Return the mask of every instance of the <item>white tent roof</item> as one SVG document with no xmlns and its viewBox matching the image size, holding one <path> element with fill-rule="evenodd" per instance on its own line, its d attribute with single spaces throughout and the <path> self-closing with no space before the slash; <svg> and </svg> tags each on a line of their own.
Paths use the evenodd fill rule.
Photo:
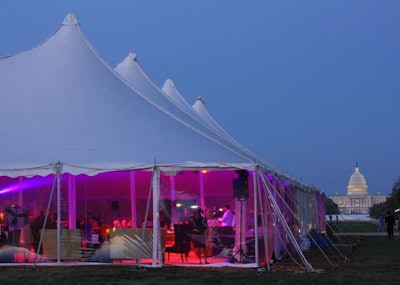
<svg viewBox="0 0 400 285">
<path fill-rule="evenodd" d="M 185 109 L 189 109 L 194 116 L 202 121 L 208 128 L 213 130 L 218 136 L 222 138 L 235 148 L 240 150 L 240 152 L 249 157 L 254 161 L 256 161 L 260 164 L 267 166 L 267 163 L 262 159 L 251 152 L 240 144 L 223 129 L 212 117 L 205 108 L 204 103 L 204 99 L 200 98 L 197 100 L 201 101 L 201 105 L 197 106 L 197 102 L 193 106 L 193 107 L 189 105 L 183 96 L 176 87 L 172 79 L 167 79 L 164 84 L 161 90 L 177 105 Z"/>
<path fill-rule="evenodd" d="M 157 164 L 166 165 L 178 164 L 195 166 L 206 165 L 212 166 L 225 165 L 251 165 L 250 161 L 195 131 L 162 110 L 141 94 L 132 90 L 99 56 L 84 36 L 74 15 L 70 13 L 56 32 L 44 42 L 32 49 L 10 56 L 0 58 L 0 104 L 2 108 L 0 115 L 0 132 L 2 136 L 0 143 L 0 175 L 15 176 L 33 174 L 46 174 L 54 172 L 52 168 L 40 167 L 53 164 L 60 161 L 63 166 L 63 171 L 75 174 L 112 169 L 150 167 L 155 159 Z"/>
<path fill-rule="evenodd" d="M 185 100 L 183 96 L 176 87 L 172 79 L 167 79 L 162 87 L 162 91 L 172 100 L 178 105 L 185 109 L 189 109 L 195 116 L 200 118 L 204 122 L 211 128 L 221 136 L 225 137 L 228 140 L 232 142 L 233 138 L 221 127 L 216 123 L 208 113 L 209 112 L 204 113 L 200 112 L 195 108 L 189 105 L 189 103 Z"/>
<path fill-rule="evenodd" d="M 204 98 L 200 97 L 198 98 L 197 98 L 195 102 L 192 106 L 192 107 L 202 118 L 216 129 L 229 136 L 230 136 L 213 118 L 209 113 L 206 108 L 205 106 L 205 102 Z"/>
<path fill-rule="evenodd" d="M 129 86 L 138 93 L 141 94 L 157 106 L 178 120 L 179 120 L 194 130 L 208 137 L 214 141 L 243 156 L 254 160 L 254 157 L 249 156 L 246 152 L 244 152 L 242 147 L 232 144 L 232 139 L 226 136 L 222 135 L 220 131 L 211 126 L 199 116 L 189 104 L 178 103 L 157 87 L 151 80 L 143 70 L 140 65 L 135 54 L 129 53 L 122 62 L 118 64 L 115 69 L 126 81 Z"/>
</svg>

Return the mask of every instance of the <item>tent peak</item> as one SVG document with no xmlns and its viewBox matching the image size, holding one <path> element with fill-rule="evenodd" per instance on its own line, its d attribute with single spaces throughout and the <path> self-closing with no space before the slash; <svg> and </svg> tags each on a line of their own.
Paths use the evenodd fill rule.
<svg viewBox="0 0 400 285">
<path fill-rule="evenodd" d="M 199 101 L 203 104 L 205 104 L 205 99 L 202 97 L 197 97 L 196 101 Z"/>
<path fill-rule="evenodd" d="M 128 52 L 125 58 L 116 66 L 115 70 L 116 70 L 118 74 L 120 72 L 117 70 L 129 68 L 134 68 L 131 66 L 135 65 L 135 61 L 137 64 L 137 56 L 136 54 L 132 52 Z"/>
<path fill-rule="evenodd" d="M 64 20 L 62 24 L 66 26 L 74 26 L 79 25 L 79 23 L 74 13 L 68 13 Z"/>
<path fill-rule="evenodd" d="M 137 55 L 136 54 L 132 52 L 128 52 L 127 57 L 128 58 L 132 60 L 133 61 L 135 61 L 137 57 Z"/>
<path fill-rule="evenodd" d="M 175 88 L 174 81 L 173 83 L 172 79 L 166 79 L 166 80 L 162 88 Z"/>
</svg>

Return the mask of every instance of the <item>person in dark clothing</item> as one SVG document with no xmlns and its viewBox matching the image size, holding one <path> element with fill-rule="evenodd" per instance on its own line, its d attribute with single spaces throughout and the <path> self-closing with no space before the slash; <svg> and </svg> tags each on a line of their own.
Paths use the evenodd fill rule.
<svg viewBox="0 0 400 285">
<path fill-rule="evenodd" d="M 36 253 L 42 254 L 43 253 L 43 249 L 44 248 L 40 247 L 40 252 L 38 252 L 39 245 L 40 241 L 40 232 L 42 229 L 44 224 L 45 218 L 45 212 L 42 210 L 39 215 L 34 220 L 31 227 L 33 238 L 34 248 Z"/>
<path fill-rule="evenodd" d="M 388 211 L 386 216 L 385 218 L 385 222 L 387 226 L 387 231 L 389 240 L 393 239 L 394 231 L 394 225 L 396 224 L 394 215 L 392 215 L 391 211 Z"/>
<path fill-rule="evenodd" d="M 202 252 L 204 255 L 205 263 L 208 264 L 206 249 L 206 236 L 207 224 L 207 220 L 203 215 L 203 211 L 202 209 L 198 209 L 193 219 L 192 218 L 193 234 L 192 240 L 193 242 L 193 247 L 195 252 L 199 259 L 199 263 L 202 264 Z"/>
</svg>

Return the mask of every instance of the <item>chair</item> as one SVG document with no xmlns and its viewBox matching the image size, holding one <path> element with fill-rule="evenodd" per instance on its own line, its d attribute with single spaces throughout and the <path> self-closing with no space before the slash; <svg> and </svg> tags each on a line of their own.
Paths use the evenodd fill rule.
<svg viewBox="0 0 400 285">
<path fill-rule="evenodd" d="M 184 256 L 187 263 L 188 259 L 188 256 L 191 248 L 192 232 L 192 226 L 189 224 L 174 224 L 174 242 L 173 246 L 169 247 L 166 247 L 165 252 L 169 253 L 168 254 L 168 261 L 169 259 L 169 254 L 172 253 L 177 253 L 181 254 L 181 259 L 183 263 L 184 261 Z"/>
</svg>

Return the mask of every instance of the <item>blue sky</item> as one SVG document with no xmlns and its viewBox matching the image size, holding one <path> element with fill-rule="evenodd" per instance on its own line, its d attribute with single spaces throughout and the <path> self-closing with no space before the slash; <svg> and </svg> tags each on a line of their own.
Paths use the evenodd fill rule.
<svg viewBox="0 0 400 285">
<path fill-rule="evenodd" d="M 137 54 L 141 66 L 157 85 L 161 87 L 167 77 L 173 79 L 177 87 L 191 104 L 200 96 L 205 98 L 208 110 L 223 127 L 242 144 L 277 167 L 331 195 L 336 193 L 345 194 L 348 181 L 357 161 L 369 187 L 369 192 L 390 194 L 393 183 L 400 177 L 400 16 L 400 1 L 264 1 L 210 1 L 154 1 L 148 0 L 88 1 L 6 1 L 0 5 L 0 55 L 7 55 L 35 46 L 55 31 L 69 11 L 75 13 L 87 37 L 104 59 L 114 68 L 130 51 Z"/>
</svg>

